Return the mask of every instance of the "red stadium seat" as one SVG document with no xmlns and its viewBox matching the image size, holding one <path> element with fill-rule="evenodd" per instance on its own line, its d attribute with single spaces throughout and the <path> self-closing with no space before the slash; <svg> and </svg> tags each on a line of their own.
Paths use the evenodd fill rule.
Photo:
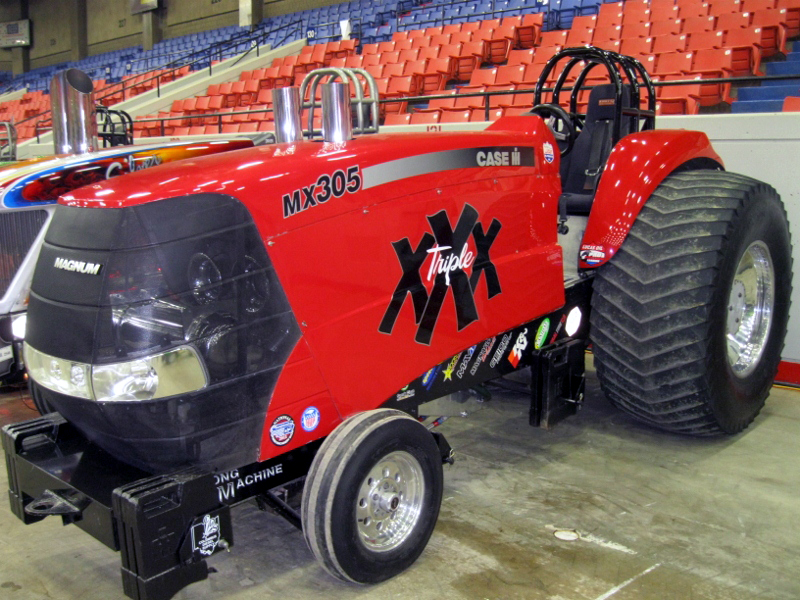
<svg viewBox="0 0 800 600">
<path fill-rule="evenodd" d="M 651 37 L 662 35 L 674 35 L 682 33 L 683 21 L 680 19 L 667 19 L 669 20 L 655 21 L 653 22 L 650 30 Z"/>
<path fill-rule="evenodd" d="M 759 74 L 761 59 L 761 43 L 762 33 L 760 28 L 741 28 L 727 31 L 724 36 L 724 47 L 734 51 L 734 70 L 735 76 L 754 74 Z"/>
<path fill-rule="evenodd" d="M 770 57 L 777 53 L 785 53 L 786 49 L 787 29 L 787 14 L 786 9 L 766 9 L 753 11 L 751 25 L 762 30 L 762 58 Z"/>
<path fill-rule="evenodd" d="M 693 51 L 710 48 L 722 48 L 724 43 L 724 31 L 708 31 L 695 33 L 689 36 L 687 50 Z"/>
<path fill-rule="evenodd" d="M 410 120 L 412 115 L 408 113 L 393 113 L 391 114 L 387 114 L 384 121 L 384 125 L 388 126 L 397 125 L 406 125 L 410 124 Z"/>
<path fill-rule="evenodd" d="M 622 13 L 623 5 L 622 1 L 615 3 L 605 3 L 600 5 L 597 16 L 597 27 L 604 27 L 622 25 L 623 11 Z"/>
<path fill-rule="evenodd" d="M 534 52 L 534 48 L 529 48 L 527 49 L 522 49 L 512 50 L 509 55 L 507 65 L 531 64 L 533 62 Z"/>
<path fill-rule="evenodd" d="M 440 118 L 440 112 L 437 111 L 433 112 L 417 112 L 410 115 L 410 124 L 431 124 L 438 123 Z"/>
<path fill-rule="evenodd" d="M 446 111 L 442 113 L 440 118 L 439 123 L 464 123 L 470 121 L 472 110 L 470 109 L 464 109 L 466 110 L 452 111 Z"/>
<path fill-rule="evenodd" d="M 572 24 L 567 37 L 567 47 L 574 47 L 586 45 L 590 45 L 593 37 L 597 19 L 595 14 L 588 16 L 578 16 L 573 19 Z"/>
<path fill-rule="evenodd" d="M 800 96 L 789 96 L 784 99 L 782 110 L 785 112 L 796 112 L 800 111 Z"/>
<path fill-rule="evenodd" d="M 677 2 L 678 8 L 678 16 L 683 19 L 695 16 L 704 16 L 709 14 L 710 7 L 709 4 L 702 2 L 698 2 L 695 0 L 680 0 Z"/>
<path fill-rule="evenodd" d="M 486 114 L 485 109 L 473 109 L 470 118 L 470 122 L 486 122 Z M 504 108 L 497 108 L 489 110 L 489 121 L 494 121 L 502 117 L 504 112 Z"/>
<path fill-rule="evenodd" d="M 671 36 L 660 36 L 653 38 L 652 54 L 658 56 L 664 53 L 675 52 L 682 52 L 686 50 L 687 42 L 687 35 Z"/>
<path fill-rule="evenodd" d="M 620 39 L 643 38 L 651 37 L 650 31 L 651 29 L 651 22 L 636 22 L 638 23 L 627 24 L 623 24 Z"/>
<path fill-rule="evenodd" d="M 716 17 L 725 14 L 737 12 L 742 12 L 742 4 L 741 0 L 714 0 L 710 5 L 709 14 Z"/>
</svg>

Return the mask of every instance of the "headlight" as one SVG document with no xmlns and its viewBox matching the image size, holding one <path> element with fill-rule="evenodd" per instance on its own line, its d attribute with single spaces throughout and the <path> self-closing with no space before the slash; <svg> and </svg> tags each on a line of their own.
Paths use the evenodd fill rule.
<svg viewBox="0 0 800 600">
<path fill-rule="evenodd" d="M 159 354 L 131 361 L 95 366 L 73 362 L 44 354 L 26 344 L 24 352 L 30 376 L 41 386 L 67 395 L 100 401 L 139 401 L 156 399 L 199 390 L 207 385 L 207 376 L 201 361 L 192 347 L 184 346 Z"/>
<path fill-rule="evenodd" d="M 50 356 L 36 350 L 27 344 L 24 344 L 24 357 L 29 376 L 41 386 L 59 393 L 86 399 L 93 399 L 90 385 L 90 365 L 70 361 Z"/>
<path fill-rule="evenodd" d="M 218 299 L 221 292 L 219 285 L 222 280 L 222 276 L 219 267 L 209 256 L 202 252 L 198 252 L 191 258 L 188 268 L 188 274 L 189 284 L 198 302 L 202 304 L 207 304 Z"/>
<path fill-rule="evenodd" d="M 25 335 L 26 328 L 27 314 L 23 313 L 24 314 L 17 315 L 12 318 L 12 334 L 14 338 L 20 340 L 24 339 Z"/>
</svg>

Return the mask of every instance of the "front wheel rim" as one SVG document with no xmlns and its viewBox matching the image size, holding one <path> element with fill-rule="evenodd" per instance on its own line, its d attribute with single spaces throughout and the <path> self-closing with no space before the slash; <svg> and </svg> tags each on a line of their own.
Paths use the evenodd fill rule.
<svg viewBox="0 0 800 600">
<path fill-rule="evenodd" d="M 775 290 L 775 277 L 773 264 L 769 250 L 763 241 L 755 241 L 748 246 L 738 263 L 728 299 L 726 337 L 728 363 L 735 375 L 740 378 L 750 375 L 758 365 L 765 349 L 772 321 Z"/>
<path fill-rule="evenodd" d="M 360 486 L 356 502 L 356 516 L 359 538 L 368 550 L 376 552 L 388 552 L 400 546 L 409 536 L 415 528 L 421 517 L 425 485 L 422 468 L 418 460 L 406 451 L 395 451 L 383 457 L 372 467 Z"/>
</svg>

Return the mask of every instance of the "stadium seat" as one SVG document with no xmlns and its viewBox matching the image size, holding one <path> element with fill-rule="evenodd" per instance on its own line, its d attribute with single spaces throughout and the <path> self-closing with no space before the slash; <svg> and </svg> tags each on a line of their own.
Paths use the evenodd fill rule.
<svg viewBox="0 0 800 600">
<path fill-rule="evenodd" d="M 707 31 L 691 34 L 688 39 L 687 50 L 694 51 L 702 49 L 715 48 L 722 48 L 724 44 L 724 31 Z"/>
<path fill-rule="evenodd" d="M 406 125 L 410 124 L 410 120 L 412 115 L 408 113 L 392 113 L 386 115 L 384 121 L 384 125 L 388 126 L 399 125 Z"/>
<path fill-rule="evenodd" d="M 717 17 L 723 14 L 735 13 L 742 12 L 742 0 L 715 0 L 710 3 L 709 12 L 710 15 Z"/>
<path fill-rule="evenodd" d="M 668 20 L 655 21 L 652 23 L 650 31 L 650 36 L 653 37 L 661 35 L 674 35 L 682 33 L 683 21 L 680 19 L 666 19 Z"/>
<path fill-rule="evenodd" d="M 416 112 L 410 115 L 410 124 L 434 124 L 439 122 L 441 112 L 436 111 L 434 112 Z"/>
<path fill-rule="evenodd" d="M 785 112 L 800 112 L 800 96 L 788 96 L 784 98 L 782 110 Z"/>
<path fill-rule="evenodd" d="M 446 111 L 442 112 L 439 123 L 462 123 L 469 122 L 471 117 L 472 111 L 471 109 L 464 109 L 466 110 L 452 111 Z"/>
</svg>

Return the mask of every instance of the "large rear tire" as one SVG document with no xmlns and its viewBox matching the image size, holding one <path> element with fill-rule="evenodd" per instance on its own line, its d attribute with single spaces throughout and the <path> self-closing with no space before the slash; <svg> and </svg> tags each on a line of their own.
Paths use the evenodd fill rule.
<svg viewBox="0 0 800 600">
<path fill-rule="evenodd" d="M 785 210 L 774 188 L 750 178 L 721 171 L 691 171 L 669 175 L 645 204 L 619 252 L 597 271 L 592 302 L 591 333 L 597 374 L 603 391 L 616 406 L 650 425 L 673 432 L 701 435 L 738 432 L 747 427 L 763 407 L 780 362 L 789 313 L 792 267 L 791 244 Z"/>
<path fill-rule="evenodd" d="M 436 523 L 441 503 L 443 487 L 442 460 L 437 444 L 428 430 L 409 415 L 395 410 L 380 409 L 355 415 L 344 421 L 322 444 L 309 471 L 303 493 L 301 513 L 304 535 L 310 548 L 325 570 L 339 579 L 357 583 L 375 583 L 391 578 L 408 568 L 424 550 Z"/>
</svg>

